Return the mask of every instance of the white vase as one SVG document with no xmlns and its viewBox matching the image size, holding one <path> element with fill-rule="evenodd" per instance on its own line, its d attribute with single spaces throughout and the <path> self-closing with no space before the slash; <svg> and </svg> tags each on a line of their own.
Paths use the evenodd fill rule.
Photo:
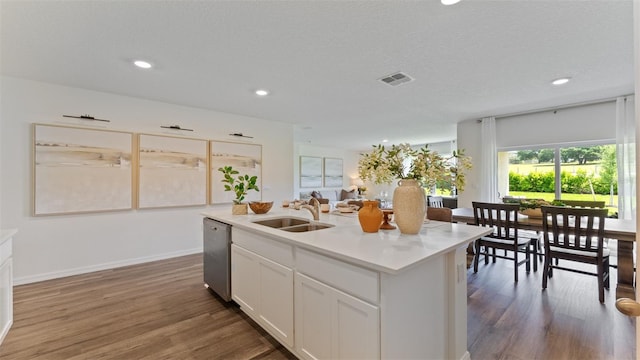
<svg viewBox="0 0 640 360">
<path fill-rule="evenodd" d="M 399 229 L 402 234 L 418 234 L 424 222 L 426 213 L 425 207 L 426 205 L 424 190 L 416 180 L 408 179 L 403 179 L 398 181 L 398 187 L 394 190 L 393 197 L 393 211 L 395 221 Z"/>
</svg>

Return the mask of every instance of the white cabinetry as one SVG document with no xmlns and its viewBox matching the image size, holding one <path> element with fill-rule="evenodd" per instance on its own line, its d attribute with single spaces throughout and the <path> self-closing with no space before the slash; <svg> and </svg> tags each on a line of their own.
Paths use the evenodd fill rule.
<svg viewBox="0 0 640 360">
<path fill-rule="evenodd" d="M 291 246 L 273 241 L 269 239 L 260 239 L 255 234 L 233 229 L 232 260 L 232 297 L 241 307 L 244 311 L 282 343 L 290 347 L 294 347 L 293 298 L 293 271 L 291 267 L 293 255 Z"/>
<path fill-rule="evenodd" d="M 0 232 L 0 344 L 1 344 L 8 332 L 13 322 L 13 285 L 12 262 L 12 240 L 11 236 L 16 233 L 13 231 L 4 230 Z"/>
<path fill-rule="evenodd" d="M 341 359 L 348 358 L 371 359 L 379 358 L 379 310 L 377 306 L 372 305 L 304 275 L 296 273 L 295 285 L 296 293 L 296 352 L 303 357 L 309 359 Z"/>
<path fill-rule="evenodd" d="M 231 250 L 232 272 L 232 299 L 238 303 L 247 314 L 255 316 L 258 305 L 260 288 L 258 275 L 260 257 L 254 253 L 232 244 Z"/>
<path fill-rule="evenodd" d="M 468 360 L 467 339 L 466 247 L 469 242 L 491 231 L 474 226 L 436 222 L 428 224 L 420 234 L 408 236 L 393 231 L 377 234 L 363 233 L 354 218 L 329 215 L 320 215 L 336 227 L 305 233 L 295 233 L 273 229 L 253 223 L 261 216 L 234 216 L 221 212 L 204 215 L 232 225 L 232 297 L 248 315 L 299 358 L 310 359 L 320 358 L 403 359 L 447 359 Z M 283 210 L 277 215 L 299 217 L 295 210 Z"/>
<path fill-rule="evenodd" d="M 303 357 L 310 359 L 330 358 L 337 359 L 350 358 L 373 359 L 380 357 L 380 313 L 378 303 L 378 288 L 379 278 L 378 273 L 301 249 L 296 249 L 295 302 L 296 330 L 296 352 Z"/>
</svg>

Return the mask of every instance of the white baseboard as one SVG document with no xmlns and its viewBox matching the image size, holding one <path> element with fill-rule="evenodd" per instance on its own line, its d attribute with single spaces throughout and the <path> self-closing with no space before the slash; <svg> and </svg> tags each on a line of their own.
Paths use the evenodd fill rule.
<svg viewBox="0 0 640 360">
<path fill-rule="evenodd" d="M 13 319 L 11 319 L 11 320 L 7 322 L 5 327 L 2 330 L 0 334 L 0 345 L 3 342 L 10 329 L 13 324 Z"/>
<path fill-rule="evenodd" d="M 89 266 L 76 268 L 53 272 L 35 275 L 14 278 L 14 285 L 20 285 L 70 276 L 84 274 L 92 272 L 111 269 L 126 266 L 149 262 L 199 253 L 202 253 L 202 247 L 192 249 L 155 255 L 146 257 L 135 258 Z"/>
</svg>

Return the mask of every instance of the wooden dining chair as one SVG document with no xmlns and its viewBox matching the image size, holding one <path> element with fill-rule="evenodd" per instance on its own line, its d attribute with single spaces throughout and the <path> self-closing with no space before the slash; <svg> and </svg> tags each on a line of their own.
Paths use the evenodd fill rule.
<svg viewBox="0 0 640 360">
<path fill-rule="evenodd" d="M 608 209 L 559 207 L 555 206 L 542 206 L 543 220 L 543 228 L 545 248 L 545 258 L 542 285 L 543 290 L 547 288 L 547 280 L 553 276 L 553 269 L 557 269 L 597 276 L 598 281 L 599 301 L 604 304 L 604 288 L 609 289 L 609 250 L 604 245 L 604 227 Z M 595 265 L 597 269 L 595 273 L 559 265 L 552 262 L 554 258 Z"/>
<path fill-rule="evenodd" d="M 535 247 L 535 250 L 539 257 L 539 261 L 542 262 L 544 259 L 542 249 L 543 251 L 541 242 L 542 236 L 539 232 L 530 230 L 522 230 L 519 235 L 523 237 L 528 237 L 532 239 L 532 248 Z M 502 198 L 502 202 L 506 204 L 520 204 L 520 200 L 526 199 L 521 197 L 505 196 Z M 534 255 L 534 262 L 536 259 Z"/>
<path fill-rule="evenodd" d="M 442 196 L 429 196 L 428 199 L 428 205 L 429 207 L 438 208 L 443 208 L 444 206 L 444 200 Z"/>
<path fill-rule="evenodd" d="M 478 269 L 479 257 L 483 247 L 485 264 L 489 264 L 489 250 L 492 250 L 493 263 L 498 258 L 513 260 L 514 264 L 514 281 L 518 282 L 518 270 L 520 265 L 526 264 L 526 272 L 530 273 L 531 263 L 530 259 L 532 249 L 534 258 L 537 252 L 537 246 L 532 238 L 519 236 L 518 227 L 518 215 L 519 204 L 513 204 L 472 202 L 475 221 L 475 225 L 493 228 L 493 233 L 476 240 L 475 244 L 474 273 L 477 273 Z M 496 249 L 501 249 L 509 251 L 513 253 L 513 257 L 508 256 L 507 252 L 503 255 L 496 255 Z M 525 258 L 520 261 L 518 254 L 525 253 Z M 537 271 L 537 262 L 534 261 L 534 271 Z"/>
<path fill-rule="evenodd" d="M 560 202 L 564 204 L 568 207 L 592 208 L 604 208 L 605 206 L 605 201 L 596 201 L 574 200 L 565 200 L 557 199 L 554 201 Z"/>
<path fill-rule="evenodd" d="M 443 207 L 439 208 L 433 207 L 428 207 L 426 217 L 427 215 L 427 219 L 431 220 L 447 222 L 452 222 L 452 209 L 447 208 Z"/>
</svg>

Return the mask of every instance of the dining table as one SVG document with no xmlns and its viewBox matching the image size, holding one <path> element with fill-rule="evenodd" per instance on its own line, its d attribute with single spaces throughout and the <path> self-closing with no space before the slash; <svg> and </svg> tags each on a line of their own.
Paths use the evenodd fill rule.
<svg viewBox="0 0 640 360">
<path fill-rule="evenodd" d="M 617 256 L 618 260 L 617 269 L 616 299 L 623 298 L 635 299 L 635 286 L 634 277 L 635 273 L 634 258 L 634 244 L 636 241 L 636 220 L 610 218 L 606 218 L 605 223 L 604 233 L 605 238 L 613 239 L 617 239 Z M 519 214 L 518 217 L 518 228 L 521 229 L 539 232 L 543 231 L 542 219 Z M 472 208 L 457 208 L 452 210 L 452 218 L 453 222 L 457 222 L 471 224 L 475 224 L 475 220 Z"/>
</svg>

